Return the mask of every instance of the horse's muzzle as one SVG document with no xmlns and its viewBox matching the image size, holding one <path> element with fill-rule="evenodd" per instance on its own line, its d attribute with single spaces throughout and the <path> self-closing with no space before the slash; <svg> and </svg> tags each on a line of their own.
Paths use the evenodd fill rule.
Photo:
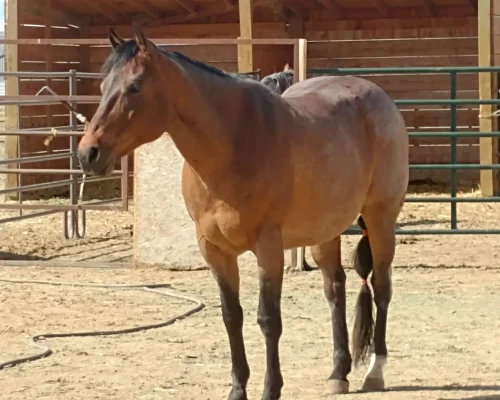
<svg viewBox="0 0 500 400">
<path fill-rule="evenodd" d="M 100 146 L 96 144 L 93 144 L 89 146 L 79 146 L 78 149 L 77 154 L 81 167 L 86 174 L 100 176 L 109 175 L 113 170 L 114 160 L 109 150 L 104 146 Z"/>
</svg>

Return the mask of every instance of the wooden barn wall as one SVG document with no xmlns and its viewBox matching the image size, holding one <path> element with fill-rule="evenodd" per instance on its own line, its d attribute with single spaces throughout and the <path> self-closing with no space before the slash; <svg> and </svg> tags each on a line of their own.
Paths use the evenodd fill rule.
<svg viewBox="0 0 500 400">
<path fill-rule="evenodd" d="M 145 29 L 146 34 L 152 38 L 236 38 L 239 34 L 239 24 L 226 23 L 224 24 L 200 24 L 151 27 Z M 164 46 L 170 50 L 178 51 L 188 56 L 230 72 L 238 72 L 238 61 L 237 46 L 233 45 L 182 45 L 180 46 Z M 282 60 L 288 60 L 284 63 L 294 59 L 292 46 L 261 45 L 254 45 L 254 63 L 256 67 L 262 69 L 263 74 L 271 73 L 282 68 Z M 287 38 L 285 23 L 256 23 L 254 27 L 254 37 L 259 38 Z M 97 72 L 109 53 L 109 46 L 92 46 L 91 51 L 91 70 Z M 108 26 L 93 26 L 90 32 L 92 38 L 103 38 L 107 36 Z M 124 37 L 131 37 L 132 33 L 131 26 L 113 26 L 118 34 Z M 287 54 L 280 58 L 278 54 Z M 96 85 L 93 91 L 99 90 Z"/>
<path fill-rule="evenodd" d="M 350 21 L 305 21 L 304 26 L 305 35 L 308 40 L 308 68 L 451 66 L 477 66 L 477 21 L 475 17 L 455 18 L 370 20 Z M 110 51 L 109 46 L 25 46 L 19 45 L 20 71 L 66 71 L 70 69 L 97 72 Z M 395 99 L 416 98 L 445 98 L 449 96 L 449 77 L 445 75 L 413 75 L 388 76 L 367 76 L 380 85 Z M 146 28 L 146 33 L 152 38 L 236 38 L 239 34 L 239 25 L 235 23 L 172 25 Z M 82 22 L 78 28 L 61 28 L 54 24 L 48 28 L 39 21 L 36 27 L 20 25 L 20 38 L 52 37 L 57 38 L 106 38 L 109 26 L 93 26 Z M 228 71 L 237 71 L 237 47 L 232 45 L 215 45 L 211 46 L 175 46 L 175 50 Z M 406 107 L 403 111 L 409 130 L 450 130 L 450 108 L 426 106 L 417 110 Z M 21 128 L 28 128 L 69 124 L 68 112 L 61 106 L 28 106 L 21 109 Z M 411 163 L 448 163 L 450 155 L 449 139 L 412 139 L 410 153 Z M 254 69 L 261 68 L 263 76 L 281 69 L 286 62 L 293 62 L 292 46 L 270 46 L 254 46 Z M 253 35 L 257 38 L 284 38 L 288 36 L 284 22 L 255 23 Z M 458 75 L 458 98 L 478 98 L 478 74 Z M 464 138 L 459 140 L 458 162 L 468 163 L 479 162 L 478 142 Z M 459 130 L 478 130 L 478 107 L 461 107 L 458 113 Z M 450 174 L 445 171 L 426 171 L 412 171 L 412 179 L 431 179 L 447 182 Z M 41 80 L 21 80 L 19 94 L 35 94 L 47 81 Z M 21 146 L 24 153 L 44 150 L 42 137 L 22 139 Z M 78 94 L 99 94 L 99 80 L 85 80 L 78 83 Z M 24 184 L 64 179 L 60 176 L 31 175 L 23 178 Z M 68 80 L 54 80 L 47 82 L 58 94 L 67 94 L 69 89 Z M 36 163 L 25 167 L 44 168 L 68 168 L 67 159 L 46 163 Z M 458 176 L 468 182 L 477 182 L 479 174 L 475 171 L 460 171 Z M 124 37 L 131 37 L 132 31 L 129 25 L 118 25 L 113 28 Z M 68 139 L 60 138 L 55 141 L 55 148 L 68 148 Z M 91 117 L 96 106 L 80 106 L 79 110 Z"/>
<path fill-rule="evenodd" d="M 308 68 L 345 68 L 412 67 L 477 66 L 478 59 L 477 20 L 474 16 L 461 18 L 405 19 L 323 22 L 305 22 L 305 35 L 308 40 Z M 450 98 L 450 79 L 448 74 L 420 74 L 390 75 L 363 76 L 378 84 L 383 88 L 395 99 L 439 99 Z M 441 107 L 425 106 L 407 106 L 401 108 L 409 131 L 450 131 L 450 110 L 448 106 Z M 410 162 L 415 164 L 428 163 L 450 163 L 450 140 L 446 138 L 411 138 Z M 460 138 L 457 156 L 459 163 L 479 163 L 478 139 Z M 458 98 L 478 98 L 478 75 L 470 74 L 458 74 Z M 457 118 L 459 130 L 478 130 L 479 107 L 459 107 Z M 437 181 L 448 182 L 450 172 L 434 170 L 412 170 L 411 180 L 430 179 Z M 464 183 L 478 182 L 479 171 L 458 171 L 458 178 Z"/>
</svg>

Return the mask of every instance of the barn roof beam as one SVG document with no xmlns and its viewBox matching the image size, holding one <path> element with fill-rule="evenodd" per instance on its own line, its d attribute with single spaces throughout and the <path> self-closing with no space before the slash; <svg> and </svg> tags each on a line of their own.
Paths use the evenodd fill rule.
<svg viewBox="0 0 500 400">
<path fill-rule="evenodd" d="M 207 8 L 194 13 L 190 13 L 187 15 L 177 15 L 169 16 L 161 18 L 161 23 L 166 24 L 184 23 L 188 22 L 194 18 L 198 18 L 209 17 L 220 15 L 234 10 L 237 6 L 231 6 L 225 3 L 218 3 L 214 5 Z"/>
<path fill-rule="evenodd" d="M 191 0 L 175 0 L 177 4 L 178 4 L 191 14 L 195 14 L 198 10 L 198 8 L 196 4 Z"/>
<path fill-rule="evenodd" d="M 80 20 L 77 15 L 73 14 L 68 10 L 61 4 L 57 3 L 58 7 L 51 10 L 52 15 L 51 17 L 53 24 L 65 26 L 68 24 L 79 26 Z M 23 6 L 23 11 L 20 16 L 21 18 L 21 23 L 23 23 L 22 19 L 23 13 L 39 19 L 41 24 L 45 23 L 44 22 L 46 10 L 44 5 L 42 2 L 35 0 L 24 0 L 22 4 Z"/>
<path fill-rule="evenodd" d="M 136 1 L 135 5 L 142 10 L 146 14 L 155 19 L 161 16 L 162 12 L 161 10 L 154 6 L 146 0 Z"/>
<path fill-rule="evenodd" d="M 389 9 L 386 4 L 384 4 L 382 0 L 371 0 L 371 2 L 373 5 L 378 11 L 383 18 L 388 18 L 390 17 L 390 13 Z"/>
<path fill-rule="evenodd" d="M 93 8 L 107 17 L 114 23 L 120 23 L 122 19 L 121 13 L 113 7 L 109 5 L 111 3 L 105 3 L 101 1 L 95 0 L 83 0 L 88 6 Z"/>
<path fill-rule="evenodd" d="M 436 17 L 437 15 L 437 13 L 435 5 L 432 1 L 433 0 L 422 0 L 423 7 L 424 7 L 427 13 L 430 17 Z"/>
<path fill-rule="evenodd" d="M 344 11 L 341 6 L 340 6 L 336 0 L 318 0 L 319 3 L 326 9 L 330 11 L 333 11 L 334 15 L 337 19 L 341 19 L 344 15 Z"/>
<path fill-rule="evenodd" d="M 286 1 L 283 1 L 283 8 L 284 10 L 288 10 L 297 16 L 303 19 L 306 19 L 305 11 L 302 6 L 301 6 L 297 4 Z"/>
</svg>

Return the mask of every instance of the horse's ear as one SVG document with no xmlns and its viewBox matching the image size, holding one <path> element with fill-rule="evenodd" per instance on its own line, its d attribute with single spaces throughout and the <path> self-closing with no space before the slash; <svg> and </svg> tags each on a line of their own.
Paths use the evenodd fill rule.
<svg viewBox="0 0 500 400">
<path fill-rule="evenodd" d="M 135 33 L 135 40 L 138 46 L 140 51 L 144 53 L 147 53 L 149 48 L 148 41 L 142 30 L 141 26 L 137 23 L 134 23 L 133 25 Z"/>
<path fill-rule="evenodd" d="M 289 63 L 285 63 L 287 64 L 285 65 L 283 71 L 290 71 L 292 70 Z"/>
<path fill-rule="evenodd" d="M 113 48 L 114 49 L 116 49 L 120 44 L 124 43 L 124 40 L 119 37 L 116 33 L 113 28 L 110 27 L 108 33 L 108 37 L 110 41 Z"/>
</svg>

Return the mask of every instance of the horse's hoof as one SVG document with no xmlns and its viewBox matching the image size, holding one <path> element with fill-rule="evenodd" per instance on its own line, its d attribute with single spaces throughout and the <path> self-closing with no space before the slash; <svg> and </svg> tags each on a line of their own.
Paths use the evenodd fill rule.
<svg viewBox="0 0 500 400">
<path fill-rule="evenodd" d="M 232 388 L 232 389 L 229 395 L 228 400 L 248 400 L 247 397 L 246 390 L 241 388 Z"/>
<path fill-rule="evenodd" d="M 384 391 L 385 387 L 383 378 L 374 378 L 366 377 L 363 383 L 361 390 L 365 392 L 373 392 Z"/>
<path fill-rule="evenodd" d="M 333 379 L 331 379 L 327 381 L 325 391 L 328 394 L 348 394 L 349 392 L 349 383 L 348 381 Z"/>
</svg>

